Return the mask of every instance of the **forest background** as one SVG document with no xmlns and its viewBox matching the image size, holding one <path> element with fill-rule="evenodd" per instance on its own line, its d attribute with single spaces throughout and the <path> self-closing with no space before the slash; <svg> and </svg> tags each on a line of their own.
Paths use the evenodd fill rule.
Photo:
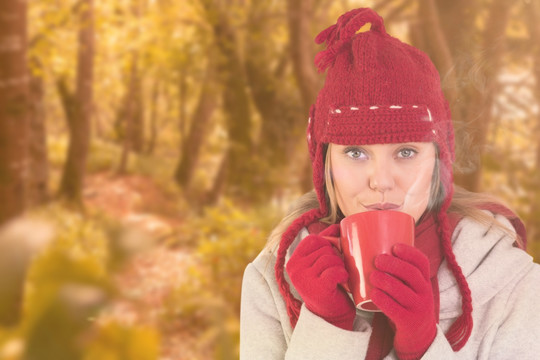
<svg viewBox="0 0 540 360">
<path fill-rule="evenodd" d="M 112 359 L 234 359 L 238 357 L 239 304 L 242 269 L 262 250 L 266 237 L 294 199 L 311 188 L 311 171 L 304 137 L 308 111 L 324 78 L 313 66 L 314 54 L 323 49 L 312 42 L 317 33 L 334 23 L 339 14 L 362 5 L 372 7 L 384 17 L 388 33 L 427 52 L 440 71 L 443 87 L 452 109 L 457 145 L 456 182 L 467 189 L 495 194 L 517 211 L 528 227 L 528 252 L 540 260 L 540 0 L 338 0 L 110 0 L 3 0 L 0 7 L 0 266 L 0 359 Z"/>
</svg>

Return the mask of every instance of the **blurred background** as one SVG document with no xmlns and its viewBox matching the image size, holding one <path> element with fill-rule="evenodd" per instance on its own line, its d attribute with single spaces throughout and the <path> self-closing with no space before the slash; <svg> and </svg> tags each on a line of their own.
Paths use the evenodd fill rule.
<svg viewBox="0 0 540 360">
<path fill-rule="evenodd" d="M 520 214 L 529 231 L 528 253 L 540 259 L 540 0 L 340 0 L 51 0 L 31 1 L 5 0 L 0 7 L 0 323 L 0 359 L 15 360 L 237 359 L 241 276 L 246 265 L 263 248 L 266 238 L 294 198 L 311 189 L 311 170 L 304 136 L 308 113 L 325 76 L 316 72 L 312 59 L 322 48 L 312 42 L 318 32 L 335 23 L 339 14 L 357 7 L 372 7 L 384 17 L 388 33 L 427 52 L 439 70 L 445 92 L 452 109 L 457 145 L 456 182 L 469 190 L 490 192 L 501 198 Z"/>
</svg>

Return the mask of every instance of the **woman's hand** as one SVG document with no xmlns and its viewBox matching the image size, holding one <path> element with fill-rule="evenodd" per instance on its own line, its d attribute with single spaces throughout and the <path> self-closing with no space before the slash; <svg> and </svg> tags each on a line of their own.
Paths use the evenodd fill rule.
<svg viewBox="0 0 540 360">
<path fill-rule="evenodd" d="M 356 315 L 355 306 L 346 293 L 339 285 L 347 282 L 349 277 L 342 258 L 330 242 L 322 236 L 339 236 L 339 227 L 336 223 L 317 235 L 311 234 L 302 240 L 287 263 L 286 268 L 292 283 L 302 298 L 306 306 L 310 311 L 324 319 L 328 322 L 343 329 L 352 330 L 354 319 Z"/>
<path fill-rule="evenodd" d="M 376 271 L 372 273 L 370 280 L 374 288 L 372 292 L 372 300 L 394 324 L 396 329 L 394 340 L 394 347 L 399 358 L 403 360 L 418 359 L 424 354 L 434 340 L 437 331 L 434 310 L 434 303 L 429 273 L 429 260 L 421 251 L 411 246 L 403 244 L 398 244 L 393 247 L 392 255 L 383 254 L 376 257 L 375 262 Z"/>
</svg>

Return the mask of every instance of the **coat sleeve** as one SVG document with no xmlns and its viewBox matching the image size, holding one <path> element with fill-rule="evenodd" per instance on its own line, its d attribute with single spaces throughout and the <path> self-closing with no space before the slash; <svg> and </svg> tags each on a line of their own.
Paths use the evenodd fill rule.
<svg viewBox="0 0 540 360">
<path fill-rule="evenodd" d="M 354 326 L 354 330 L 350 331 L 339 328 L 327 322 L 311 312 L 303 305 L 301 310 L 299 319 L 291 338 L 288 351 L 285 360 L 333 360 L 337 359 L 344 360 L 356 360 L 365 358 L 371 333 L 371 326 L 363 319 L 357 316 Z"/>
<path fill-rule="evenodd" d="M 240 360 L 254 360 L 258 359 L 273 360 L 282 360 L 284 359 L 287 346 L 285 337 L 275 302 L 268 284 L 262 275 L 253 264 L 249 264 L 245 271 L 242 285 L 241 304 L 240 327 Z"/>
<path fill-rule="evenodd" d="M 240 360 L 260 359 L 269 360 L 308 360 L 312 359 L 323 360 L 328 359 L 353 360 L 363 359 L 366 353 L 371 331 L 371 327 L 367 321 L 360 317 L 355 318 L 354 331 L 343 330 L 328 323 L 303 306 L 295 329 L 291 332 L 289 324 L 283 324 L 282 321 L 288 321 L 283 309 L 279 311 L 283 304 L 275 302 L 283 300 L 275 297 L 277 292 L 274 285 L 269 283 L 254 264 L 250 264 L 245 270 L 242 287 L 240 337 Z"/>
<path fill-rule="evenodd" d="M 441 328 L 437 325 L 437 334 L 434 340 L 426 352 L 421 359 L 424 360 L 433 360 L 444 359 L 449 360 L 456 359 L 454 360 L 463 359 L 459 355 L 455 353 L 446 338 Z"/>
<path fill-rule="evenodd" d="M 540 266 L 531 263 L 531 267 L 526 276 L 517 283 L 507 304 L 505 313 L 497 330 L 490 352 L 489 359 L 498 360 L 523 359 L 527 360 L 540 359 L 540 299 L 537 294 L 540 294 Z"/>
</svg>

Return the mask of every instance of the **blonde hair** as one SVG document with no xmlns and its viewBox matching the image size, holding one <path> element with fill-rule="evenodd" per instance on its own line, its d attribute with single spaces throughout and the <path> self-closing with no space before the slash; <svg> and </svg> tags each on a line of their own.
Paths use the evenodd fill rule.
<svg viewBox="0 0 540 360">
<path fill-rule="evenodd" d="M 507 207 L 500 199 L 488 194 L 471 192 L 454 184 L 454 192 L 451 204 L 448 210 L 449 213 L 454 213 L 461 217 L 467 217 L 486 226 L 493 226 L 502 231 L 510 237 L 514 238 L 519 245 L 522 245 L 522 241 L 512 228 L 511 229 L 496 220 L 492 215 L 481 210 L 481 206 L 486 204 L 493 203 L 502 205 Z M 319 207 L 319 202 L 315 190 L 311 191 L 303 195 L 292 205 L 291 209 L 275 228 L 270 235 L 266 246 L 272 250 L 276 250 L 283 234 L 290 224 L 297 218 L 308 211 Z M 343 216 L 340 212 L 335 193 L 331 172 L 331 161 L 329 156 L 331 144 L 329 144 L 325 157 L 325 200 L 328 206 L 328 215 L 319 221 L 330 224 L 337 223 Z M 437 155 L 432 178 L 429 203 L 424 214 L 432 212 L 437 212 L 445 197 L 445 191 L 440 179 L 440 162 Z"/>
</svg>

